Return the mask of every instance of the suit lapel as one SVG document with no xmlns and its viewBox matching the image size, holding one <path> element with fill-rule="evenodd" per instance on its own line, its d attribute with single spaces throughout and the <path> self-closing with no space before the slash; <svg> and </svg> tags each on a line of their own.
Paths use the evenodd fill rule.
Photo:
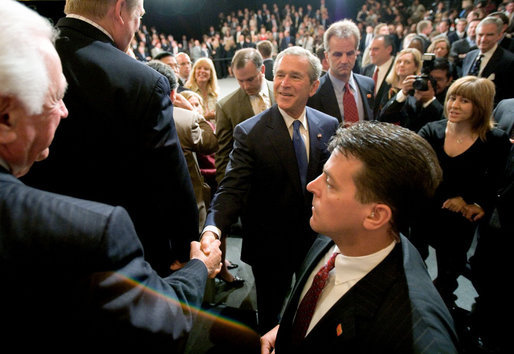
<svg viewBox="0 0 514 354">
<path fill-rule="evenodd" d="M 342 118 L 336 96 L 330 79 L 328 73 L 321 78 L 319 93 L 323 108 L 324 107 L 334 107 L 334 111 L 328 112 L 324 112 L 337 118 L 341 123 Z"/>
<path fill-rule="evenodd" d="M 278 160 L 283 166 L 296 189 L 300 191 L 302 190 L 296 156 L 291 138 L 283 118 L 280 113 L 276 104 L 269 111 L 267 126 L 269 129 L 269 133 L 268 138 L 273 146 Z"/>
<path fill-rule="evenodd" d="M 475 50 L 473 51 L 468 53 L 468 55 L 470 58 L 469 60 L 464 63 L 463 64 L 463 71 L 464 75 L 468 75 L 471 68 L 479 53 L 479 50 Z"/>
<path fill-rule="evenodd" d="M 501 61 L 503 49 L 498 45 L 497 49 L 495 51 L 488 62 L 486 66 L 483 70 L 480 76 L 484 78 L 486 78 L 490 76 L 498 66 L 500 61 Z"/>
<path fill-rule="evenodd" d="M 235 122 L 234 126 L 240 123 L 248 118 L 252 117 L 255 115 L 251 104 L 249 96 L 247 95 L 243 89 L 239 88 L 238 95 L 238 105 L 233 107 L 234 111 L 238 113 L 233 115 L 235 116 L 233 117 L 240 117 L 244 119 L 242 119 L 236 122 Z"/>
<path fill-rule="evenodd" d="M 366 120 L 372 120 L 372 118 L 370 118 L 372 115 L 370 107 L 373 106 L 373 102 L 370 102 L 370 98 L 369 100 L 367 96 L 369 93 L 371 96 L 371 101 L 373 101 L 373 92 L 370 88 L 369 92 L 364 91 L 364 89 L 362 81 L 358 76 L 359 75 L 354 74 L 353 76 L 355 81 L 357 84 L 361 98 L 362 104 L 363 102 L 364 118 Z"/>
<path fill-rule="evenodd" d="M 309 136 L 309 159 L 307 175 L 307 181 L 311 181 L 317 177 L 317 167 L 319 163 L 321 156 L 321 152 L 324 148 L 321 146 L 321 142 L 322 132 L 320 127 L 319 118 L 312 113 L 312 109 L 310 107 L 306 107 L 306 117 L 308 122 Z"/>
</svg>

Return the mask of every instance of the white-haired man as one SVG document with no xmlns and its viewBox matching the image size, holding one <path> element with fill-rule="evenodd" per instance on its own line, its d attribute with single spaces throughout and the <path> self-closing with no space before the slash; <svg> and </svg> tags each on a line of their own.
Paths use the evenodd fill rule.
<svg viewBox="0 0 514 354">
<path fill-rule="evenodd" d="M 72 198 L 35 189 L 25 185 L 17 179 L 28 171 L 34 162 L 45 159 L 49 154 L 49 147 L 59 122 L 69 114 L 63 100 L 67 86 L 59 57 L 53 46 L 55 33 L 49 22 L 25 6 L 13 0 L 1 0 L 0 45 L 4 48 L 0 53 L 0 171 L 0 275 L 7 286 L 0 292 L 2 335 L 2 344 L 18 352 L 50 351 L 54 353 L 69 352 L 115 351 L 172 352 L 181 350 L 194 318 L 193 308 L 202 303 L 207 275 L 213 277 L 219 271 L 221 256 L 218 240 L 207 247 L 208 256 L 203 253 L 198 242 L 191 242 L 191 262 L 167 278 L 160 278 L 144 259 L 142 247 L 130 218 L 123 208 Z"/>
</svg>

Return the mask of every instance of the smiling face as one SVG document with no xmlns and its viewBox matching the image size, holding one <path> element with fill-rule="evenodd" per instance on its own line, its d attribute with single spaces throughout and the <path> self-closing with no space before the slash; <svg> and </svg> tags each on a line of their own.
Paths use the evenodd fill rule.
<svg viewBox="0 0 514 354">
<path fill-rule="evenodd" d="M 311 69 L 310 63 L 306 57 L 295 55 L 285 55 L 280 61 L 274 77 L 274 93 L 277 105 L 293 118 L 298 118 L 305 108 L 308 98 L 315 93 L 319 85 L 319 79 L 312 83 L 310 81 L 309 73 Z"/>
<path fill-rule="evenodd" d="M 458 95 L 449 95 L 446 104 L 446 108 L 447 116 L 448 120 L 453 123 L 457 123 L 465 121 L 471 119 L 473 111 L 473 104 L 471 100 L 465 97 Z"/>
<path fill-rule="evenodd" d="M 196 80 L 198 84 L 207 84 L 209 81 L 211 77 L 211 70 L 210 66 L 206 63 L 201 63 L 196 67 L 194 75 Z"/>
<path fill-rule="evenodd" d="M 416 73 L 417 69 L 415 62 L 414 57 L 411 53 L 406 53 L 398 57 L 396 64 L 396 72 L 399 77 L 405 77 L 409 75 L 413 75 Z"/>
<path fill-rule="evenodd" d="M 476 42 L 478 47 L 483 54 L 493 48 L 496 43 L 501 39 L 501 32 L 498 32 L 496 25 L 492 23 L 487 23 L 477 27 L 476 34 Z"/>
</svg>

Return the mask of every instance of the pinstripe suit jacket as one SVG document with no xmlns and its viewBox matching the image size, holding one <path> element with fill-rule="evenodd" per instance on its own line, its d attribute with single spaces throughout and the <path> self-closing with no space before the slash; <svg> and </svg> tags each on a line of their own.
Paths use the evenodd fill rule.
<svg viewBox="0 0 514 354">
<path fill-rule="evenodd" d="M 456 353 L 457 342 L 452 319 L 441 298 L 434 287 L 424 264 L 418 252 L 404 236 L 386 258 L 347 292 L 321 319 L 301 343 L 291 343 L 291 329 L 301 293 L 307 279 L 318 262 L 334 243 L 327 237 L 319 235 L 300 269 L 298 280 L 285 307 L 276 341 L 276 353 L 331 353 L 335 352 L 358 353 Z"/>
<path fill-rule="evenodd" d="M 182 269 L 162 279 L 143 258 L 143 249 L 128 214 L 123 208 L 59 195 L 28 187 L 0 167 L 0 275 L 5 286 L 0 293 L 2 336 L 2 344 L 22 352 L 49 351 L 55 353 L 90 353 L 99 349 L 115 352 L 181 352 L 195 316 L 190 308 L 199 306 L 202 302 L 207 276 L 206 266 L 200 260 L 192 260 Z"/>
</svg>

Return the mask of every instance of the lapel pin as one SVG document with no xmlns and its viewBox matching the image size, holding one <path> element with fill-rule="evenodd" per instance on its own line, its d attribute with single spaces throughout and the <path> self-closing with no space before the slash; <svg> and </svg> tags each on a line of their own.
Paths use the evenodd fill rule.
<svg viewBox="0 0 514 354">
<path fill-rule="evenodd" d="M 342 326 L 341 324 L 338 324 L 336 328 L 337 337 L 338 336 L 339 336 L 343 333 Z"/>
<path fill-rule="evenodd" d="M 317 138 L 320 139 L 322 138 L 322 134 L 317 134 Z"/>
<path fill-rule="evenodd" d="M 372 95 L 368 93 L 367 96 L 368 99 L 371 99 L 372 97 Z"/>
</svg>

